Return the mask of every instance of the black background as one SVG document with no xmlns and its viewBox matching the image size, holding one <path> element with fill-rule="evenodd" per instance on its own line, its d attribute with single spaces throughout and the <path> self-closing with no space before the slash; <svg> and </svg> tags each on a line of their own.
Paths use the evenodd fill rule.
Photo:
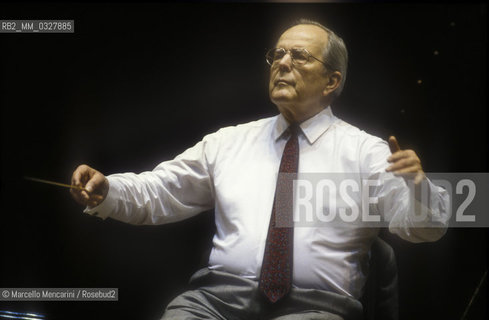
<svg viewBox="0 0 489 320">
<path fill-rule="evenodd" d="M 59 4 L 0 4 L 0 19 L 75 19 L 75 34 L 0 34 L 0 86 L 2 157 L 0 241 L 0 287 L 119 287 L 119 302 L 12 302 L 0 304 L 0 310 L 40 312 L 51 319 L 158 319 L 170 299 L 183 290 L 190 275 L 205 263 L 214 227 L 212 211 L 176 224 L 160 226 L 131 226 L 110 219 L 103 221 L 84 214 L 66 190 L 23 180 L 26 175 L 69 183 L 72 170 L 79 164 L 86 163 L 106 173 L 151 171 L 159 162 L 172 158 L 218 128 L 276 114 L 276 108 L 269 102 L 267 88 L 268 69 L 264 59 L 265 52 L 292 21 L 301 17 L 316 19 L 331 27 L 346 41 L 350 55 L 349 70 L 344 93 L 332 107 L 336 115 L 366 131 L 385 138 L 394 133 L 403 148 L 414 148 L 419 155 L 427 172 L 487 172 L 486 69 L 487 61 L 486 6 L 481 4 L 426 4 L 386 3 L 314 4 L 241 3 Z M 441 241 L 425 244 L 411 244 L 384 232 L 384 236 L 396 251 L 399 268 L 401 319 L 459 319 L 487 265 L 487 229 L 451 229 Z M 487 317 L 485 284 L 469 314 L 469 319 L 483 319 Z"/>
</svg>

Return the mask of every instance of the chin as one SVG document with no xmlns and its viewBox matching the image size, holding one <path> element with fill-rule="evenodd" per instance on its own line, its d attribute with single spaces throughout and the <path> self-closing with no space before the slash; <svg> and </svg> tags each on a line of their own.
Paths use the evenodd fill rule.
<svg viewBox="0 0 489 320">
<path fill-rule="evenodd" d="M 295 113 L 294 106 L 294 104 L 290 101 L 287 99 L 272 99 L 272 101 L 276 106 L 279 112 L 283 114 L 291 114 Z"/>
<path fill-rule="evenodd" d="M 291 97 L 290 93 L 277 93 L 272 92 L 270 95 L 270 98 L 273 103 L 278 104 L 289 104 L 293 103 L 294 100 L 293 97 Z"/>
</svg>

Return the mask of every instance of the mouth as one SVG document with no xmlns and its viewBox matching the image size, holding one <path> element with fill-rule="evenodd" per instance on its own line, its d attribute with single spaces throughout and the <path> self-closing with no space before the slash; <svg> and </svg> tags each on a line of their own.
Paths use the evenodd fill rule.
<svg viewBox="0 0 489 320">
<path fill-rule="evenodd" d="M 275 81 L 275 86 L 279 86 L 288 85 L 293 86 L 294 84 L 293 82 L 288 80 L 283 79 L 279 79 Z"/>
</svg>

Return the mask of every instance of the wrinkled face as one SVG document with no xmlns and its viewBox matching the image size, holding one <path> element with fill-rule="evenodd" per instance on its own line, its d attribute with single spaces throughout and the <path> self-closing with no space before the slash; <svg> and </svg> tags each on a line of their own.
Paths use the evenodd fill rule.
<svg viewBox="0 0 489 320">
<path fill-rule="evenodd" d="M 322 109 L 322 102 L 325 94 L 324 90 L 328 83 L 328 79 L 326 73 L 326 67 L 320 62 L 313 58 L 303 65 L 293 65 L 290 54 L 285 54 L 281 59 L 276 61 L 271 67 L 269 86 L 269 95 L 271 100 L 279 109 L 281 113 L 285 114 L 289 113 L 296 114 L 313 113 Z M 297 25 L 284 32 L 276 44 L 276 48 L 283 48 L 287 50 L 294 48 L 304 48 L 313 56 L 321 60 L 323 59 L 323 51 L 326 46 L 328 39 L 328 33 L 321 28 L 313 25 Z"/>
</svg>

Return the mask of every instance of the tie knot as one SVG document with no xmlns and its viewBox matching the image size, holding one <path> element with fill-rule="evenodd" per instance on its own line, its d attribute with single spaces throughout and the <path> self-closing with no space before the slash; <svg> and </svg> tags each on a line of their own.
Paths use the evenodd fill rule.
<svg viewBox="0 0 489 320">
<path fill-rule="evenodd" d="M 289 126 L 288 131 L 290 132 L 291 136 L 297 136 L 300 130 L 300 127 L 298 123 L 293 123 Z"/>
</svg>

